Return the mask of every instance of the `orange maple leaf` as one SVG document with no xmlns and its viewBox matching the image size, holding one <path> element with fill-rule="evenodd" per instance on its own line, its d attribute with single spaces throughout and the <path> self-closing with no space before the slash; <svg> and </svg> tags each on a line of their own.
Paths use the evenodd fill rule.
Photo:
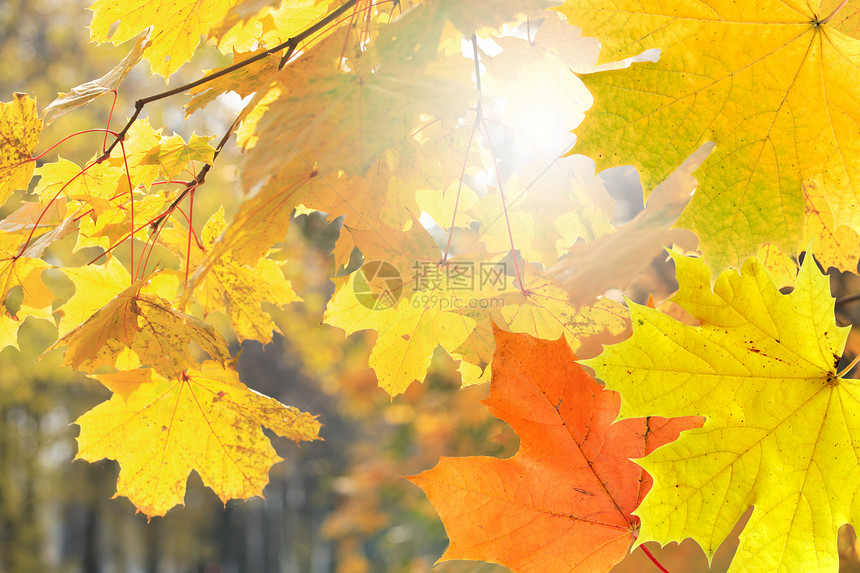
<svg viewBox="0 0 860 573">
<path fill-rule="evenodd" d="M 682 430 L 701 426 L 701 418 L 638 418 L 612 423 L 619 411 L 620 395 L 604 389 L 580 367 L 565 340 L 547 341 L 495 328 L 496 350 L 493 360 L 492 383 L 486 406 L 496 416 L 509 422 L 522 440 L 518 454 L 505 460 L 489 457 L 442 458 L 437 466 L 409 479 L 423 489 L 444 522 L 451 544 L 439 561 L 455 559 L 483 560 L 498 563 L 518 572 L 573 571 L 606 571 L 624 558 L 638 530 L 638 519 L 632 513 L 651 486 L 651 478 L 632 461 L 677 438 Z"/>
</svg>

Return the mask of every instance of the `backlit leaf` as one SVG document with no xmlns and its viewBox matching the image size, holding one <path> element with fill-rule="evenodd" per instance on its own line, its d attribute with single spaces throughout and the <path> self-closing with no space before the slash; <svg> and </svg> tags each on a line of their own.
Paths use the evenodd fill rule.
<svg viewBox="0 0 860 573">
<path fill-rule="evenodd" d="M 217 311 L 227 312 L 239 341 L 250 338 L 266 344 L 271 342 L 273 332 L 280 332 L 268 313 L 261 309 L 261 303 L 265 302 L 279 306 L 300 300 L 284 276 L 280 266 L 273 260 L 262 258 L 253 269 L 238 263 L 227 254 L 218 259 L 194 292 L 194 299 L 198 301 L 206 314 Z M 191 259 L 185 263 L 194 267 L 200 264 L 206 251 L 213 245 L 226 226 L 223 217 L 223 210 L 219 210 L 208 221 L 201 235 L 202 248 L 192 239 L 190 248 Z M 175 228 L 161 233 L 160 239 L 169 248 L 184 258 L 188 250 L 188 231 L 183 228 Z"/>
<path fill-rule="evenodd" d="M 860 450 L 860 394 L 856 380 L 837 377 L 837 368 L 849 328 L 836 326 L 828 280 L 807 257 L 790 295 L 780 294 L 758 259 L 747 260 L 740 272 L 726 271 L 717 278 L 712 291 L 710 272 L 701 260 L 674 255 L 680 290 L 673 300 L 700 322 L 700 326 L 687 326 L 657 311 L 629 303 L 634 336 L 586 362 L 610 387 L 622 393 L 621 417 L 705 415 L 704 427 L 684 433 L 680 439 L 638 462 L 654 477 L 655 485 L 637 511 L 643 523 L 639 542 L 654 540 L 664 544 L 692 536 L 710 557 L 747 508 L 754 507 L 730 571 L 837 571 L 836 542 L 837 528 L 844 523 L 860 523 L 853 494 L 860 485 L 857 461 Z"/>
<path fill-rule="evenodd" d="M 96 0 L 90 7 L 94 16 L 90 25 L 91 39 L 97 42 L 111 41 L 115 45 L 122 44 L 152 25 L 150 34 L 151 44 L 144 52 L 143 57 L 149 61 L 153 72 L 163 76 L 165 80 L 191 58 L 203 34 L 207 34 L 221 19 L 237 0 L 145 0 L 140 2 L 107 0 Z M 118 21 L 119 25 L 111 32 L 111 26 Z"/>
<path fill-rule="evenodd" d="M 52 303 L 55 297 L 43 282 L 42 273 L 52 267 L 40 259 L 18 255 L 28 235 L 0 231 L 0 322 L 0 349 L 9 346 L 17 347 L 17 330 L 23 320 L 28 316 L 52 321 Z M 15 288 L 20 288 L 22 292 L 21 303 L 15 314 L 11 315 L 6 307 L 7 297 Z"/>
<path fill-rule="evenodd" d="M 12 102 L 0 102 L 0 207 L 4 204 L 13 191 L 27 188 L 36 163 L 30 159 L 37 143 L 44 123 L 37 116 L 35 100 L 22 93 L 16 93 Z"/>
<path fill-rule="evenodd" d="M 188 348 L 189 342 L 195 342 L 214 359 L 225 361 L 229 359 L 227 344 L 212 326 L 175 310 L 169 300 L 144 291 L 149 283 L 149 278 L 138 281 L 117 294 L 104 306 L 84 322 L 60 338 L 49 350 L 66 346 L 64 364 L 85 372 L 93 372 L 102 367 L 115 367 L 118 360 L 129 360 L 129 350 L 132 362 L 151 367 L 163 376 L 173 376 L 195 363 Z M 100 288 L 114 290 L 118 286 L 111 281 Z M 76 304 L 87 304 L 83 298 Z M 123 273 L 117 273 L 114 278 L 120 278 Z M 78 316 L 82 311 L 75 311 Z"/>
<path fill-rule="evenodd" d="M 612 423 L 620 405 L 618 395 L 603 389 L 576 364 L 574 355 L 563 340 L 544 341 L 495 329 L 496 346 L 490 395 L 484 404 L 496 416 L 510 423 L 521 439 L 518 454 L 505 460 L 487 457 L 441 458 L 437 466 L 409 479 L 422 488 L 442 518 L 451 541 L 441 560 L 470 559 L 498 562 L 517 572 L 605 572 L 627 555 L 639 521 L 631 514 L 651 485 L 651 478 L 631 461 L 676 438 L 680 431 L 701 425 L 698 418 L 643 418 Z"/>
<path fill-rule="evenodd" d="M 230 499 L 245 499 L 260 495 L 268 481 L 268 471 L 273 464 L 281 460 L 262 431 L 261 426 L 297 442 L 317 439 L 320 426 L 315 417 L 255 392 L 240 382 L 236 372 L 216 362 L 208 361 L 168 379 L 148 369 L 95 376 L 104 384 L 116 392 L 111 398 L 80 417 L 75 423 L 81 427 L 77 458 L 92 461 L 108 458 L 117 460 L 121 466 L 116 495 L 127 497 L 148 518 L 163 515 L 174 506 L 183 504 L 187 479 L 191 471 L 197 471 L 205 485 L 211 488 L 225 504 Z"/>
<path fill-rule="evenodd" d="M 158 165 L 165 180 L 172 180 L 182 172 L 190 161 L 199 161 L 205 164 L 212 162 L 215 150 L 209 143 L 213 136 L 202 137 L 193 133 L 187 144 L 179 134 L 175 134 L 171 137 L 162 137 L 158 146 L 153 148 L 143 155 L 136 165 Z"/>
<path fill-rule="evenodd" d="M 860 174 L 860 111 L 854 103 L 860 98 L 860 41 L 835 29 L 831 23 L 817 24 L 826 14 L 817 3 L 792 3 L 775 0 L 741 3 L 730 1 L 643 4 L 635 0 L 614 2 L 570 0 L 561 8 L 584 35 L 597 35 L 603 46 L 602 61 L 625 58 L 654 47 L 660 50 L 660 61 L 633 64 L 630 68 L 582 76 L 596 101 L 580 130 L 576 151 L 593 157 L 600 168 L 631 163 L 639 170 L 647 194 L 703 142 L 714 141 L 717 147 L 696 173 L 700 186 L 678 224 L 697 233 L 707 261 L 716 270 L 738 265 L 764 242 L 772 242 L 792 255 L 801 236 L 804 207 L 801 183 L 815 177 L 832 209 L 835 222 L 860 229 L 858 202 Z"/>
</svg>

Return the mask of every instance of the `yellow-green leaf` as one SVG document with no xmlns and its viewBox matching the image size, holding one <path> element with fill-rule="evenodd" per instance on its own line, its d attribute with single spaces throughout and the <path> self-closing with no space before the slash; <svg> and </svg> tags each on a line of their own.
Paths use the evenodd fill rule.
<svg viewBox="0 0 860 573">
<path fill-rule="evenodd" d="M 187 144 L 179 134 L 174 134 L 171 138 L 162 137 L 159 145 L 143 155 L 137 165 L 159 165 L 163 176 L 167 180 L 172 180 L 184 170 L 190 161 L 199 161 L 205 163 L 212 163 L 215 150 L 208 142 L 215 136 L 200 136 L 192 133 Z"/>
<path fill-rule="evenodd" d="M 575 152 L 592 156 L 600 168 L 632 163 L 639 171 L 647 193 L 704 142 L 715 141 L 716 149 L 696 173 L 700 186 L 678 224 L 698 234 L 706 260 L 715 270 L 737 265 L 765 242 L 772 242 L 792 255 L 801 236 L 804 207 L 802 181 L 817 177 L 834 212 L 835 222 L 860 229 L 860 133 L 857 128 L 860 123 L 860 41 L 818 21 L 826 16 L 817 3 L 792 3 L 774 0 L 738 3 L 731 0 L 676 3 L 643 3 L 637 0 L 568 0 L 561 9 L 584 34 L 597 36 L 603 46 L 602 61 L 631 57 L 647 49 L 660 49 L 658 62 L 635 63 L 629 68 L 583 76 L 596 101 L 581 129 Z"/>
<path fill-rule="evenodd" d="M 855 494 L 860 485 L 860 384 L 837 376 L 837 367 L 849 330 L 836 325 L 828 281 L 810 261 L 802 266 L 791 294 L 781 295 L 758 259 L 748 259 L 740 272 L 726 271 L 717 278 L 712 291 L 710 272 L 701 260 L 674 255 L 680 289 L 673 300 L 700 322 L 700 326 L 687 326 L 653 309 L 629 303 L 634 332 L 630 339 L 608 348 L 598 357 L 584 362 L 622 396 L 621 417 L 702 415 L 708 419 L 701 429 L 687 431 L 677 440 L 639 461 L 656 483 L 636 512 L 643 521 L 639 542 L 654 540 L 664 544 L 692 536 L 710 557 L 747 509 L 754 507 L 730 571 L 837 571 L 836 533 L 842 523 L 860 524 Z"/>
<path fill-rule="evenodd" d="M 217 311 L 227 312 L 234 330 L 239 340 L 252 339 L 268 344 L 272 339 L 273 332 L 281 332 L 267 313 L 260 308 L 263 302 L 281 306 L 300 300 L 284 276 L 279 264 L 267 258 L 260 259 L 254 268 L 242 265 L 227 254 L 217 259 L 200 282 L 195 283 L 194 299 L 198 301 L 206 314 Z M 222 209 L 215 213 L 206 224 L 200 237 L 202 246 L 192 239 L 190 249 L 191 259 L 185 262 L 194 268 L 202 262 L 205 252 L 209 250 L 226 227 Z M 165 245 L 184 259 L 188 251 L 188 229 L 178 227 L 161 232 L 160 239 Z"/>
</svg>

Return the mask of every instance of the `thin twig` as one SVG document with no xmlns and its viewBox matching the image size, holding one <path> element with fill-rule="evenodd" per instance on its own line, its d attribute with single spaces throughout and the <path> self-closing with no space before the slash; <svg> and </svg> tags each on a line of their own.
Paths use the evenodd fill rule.
<svg viewBox="0 0 860 573">
<path fill-rule="evenodd" d="M 474 51 L 474 59 L 476 79 L 476 85 L 478 93 L 476 108 L 476 115 L 472 127 L 459 179 L 458 188 L 453 211 L 452 219 L 445 250 L 442 260 L 443 265 L 447 263 L 455 226 L 462 189 L 470 151 L 475 134 L 482 118 L 481 105 L 481 96 L 480 69 L 477 45 L 476 36 L 473 32 L 472 40 Z"/>
<path fill-rule="evenodd" d="M 858 355 L 844 368 L 836 374 L 835 378 L 841 378 L 850 372 L 857 364 L 860 360 L 860 355 Z"/>
<path fill-rule="evenodd" d="M 96 162 L 101 162 L 108 158 L 118 142 L 124 138 L 128 131 L 143 109 L 145 105 L 183 92 L 221 77 L 265 58 L 286 49 L 288 50 L 287 54 L 291 55 L 300 43 L 336 19 L 355 4 L 357 0 L 348 0 L 335 10 L 327 15 L 323 19 L 286 41 L 247 59 L 222 69 L 195 81 L 135 101 L 135 110 L 125 126 L 117 135 L 114 141 Z M 283 66 L 283 61 L 279 67 Z"/>
<path fill-rule="evenodd" d="M 860 300 L 860 293 L 855 294 L 843 297 L 839 297 L 835 302 L 835 305 L 838 306 L 846 304 Z"/>
<path fill-rule="evenodd" d="M 648 549 L 644 545 L 640 545 L 640 547 L 649 559 L 659 568 L 661 572 L 666 573 L 670 572 L 661 564 L 659 562 Z"/>
<path fill-rule="evenodd" d="M 215 160 L 220 153 L 238 125 L 241 115 L 240 113 L 225 133 L 217 145 L 211 162 L 204 165 L 195 178 L 187 182 L 184 189 L 164 212 L 149 223 L 150 227 L 153 231 L 157 231 L 168 216 L 188 194 L 204 183 L 206 176 Z"/>
</svg>

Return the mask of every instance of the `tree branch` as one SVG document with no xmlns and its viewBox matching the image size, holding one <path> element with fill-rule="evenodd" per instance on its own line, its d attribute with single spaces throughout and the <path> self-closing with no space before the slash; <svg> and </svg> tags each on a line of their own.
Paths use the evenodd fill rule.
<svg viewBox="0 0 860 573">
<path fill-rule="evenodd" d="M 280 70 L 300 43 L 335 20 L 354 5 L 357 0 L 348 0 L 342 5 L 319 21 L 293 37 L 284 42 L 244 60 L 210 74 L 198 80 L 135 101 L 135 110 L 125 126 L 116 136 L 116 138 L 97 161 L 98 164 L 108 158 L 115 147 L 122 140 L 145 106 L 149 103 L 170 97 L 211 81 L 254 63 L 287 48 L 287 53 L 279 66 Z M 232 126 L 228 136 L 232 131 Z"/>
<path fill-rule="evenodd" d="M 860 294 L 852 294 L 854 295 L 849 295 L 842 297 L 837 298 L 835 302 L 835 306 L 840 306 L 846 304 L 859 300 L 860 300 Z"/>
<path fill-rule="evenodd" d="M 238 125 L 239 121 L 241 117 L 241 113 L 234 121 L 223 136 L 216 147 L 212 162 L 205 164 L 195 178 L 185 184 L 185 188 L 163 213 L 151 221 L 149 225 L 152 230 L 156 232 L 166 219 L 190 192 L 204 183 L 206 176 L 215 160 L 220 153 Z"/>
</svg>

